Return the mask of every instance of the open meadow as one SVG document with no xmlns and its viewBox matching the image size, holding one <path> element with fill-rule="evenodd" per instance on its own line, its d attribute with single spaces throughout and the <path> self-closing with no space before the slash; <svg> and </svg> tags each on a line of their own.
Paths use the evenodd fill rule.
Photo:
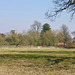
<svg viewBox="0 0 75 75">
<path fill-rule="evenodd" d="M 57 48 L 51 47 L 49 48 L 0 48 L 0 75 L 75 75 L 75 49 L 69 49 Z"/>
</svg>

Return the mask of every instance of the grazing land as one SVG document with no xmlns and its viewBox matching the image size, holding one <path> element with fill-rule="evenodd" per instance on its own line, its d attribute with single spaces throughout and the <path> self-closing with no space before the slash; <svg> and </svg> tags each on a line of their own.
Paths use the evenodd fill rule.
<svg viewBox="0 0 75 75">
<path fill-rule="evenodd" d="M 0 48 L 0 75 L 75 75 L 75 49 L 69 49 L 57 48 L 51 47 L 49 48 Z"/>
</svg>

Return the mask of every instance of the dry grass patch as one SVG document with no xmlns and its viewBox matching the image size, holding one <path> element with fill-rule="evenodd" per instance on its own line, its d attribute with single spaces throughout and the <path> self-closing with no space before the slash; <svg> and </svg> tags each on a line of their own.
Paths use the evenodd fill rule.
<svg viewBox="0 0 75 75">
<path fill-rule="evenodd" d="M 70 49 L 54 48 L 39 48 L 41 49 L 35 48 L 1 48 L 0 51 L 0 75 L 75 75 L 75 51 L 74 49 Z"/>
</svg>

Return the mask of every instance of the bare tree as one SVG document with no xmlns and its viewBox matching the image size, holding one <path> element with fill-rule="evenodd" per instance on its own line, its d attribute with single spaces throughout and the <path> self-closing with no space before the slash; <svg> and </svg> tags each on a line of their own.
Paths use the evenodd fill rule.
<svg viewBox="0 0 75 75">
<path fill-rule="evenodd" d="M 61 32 L 63 33 L 64 39 L 64 43 L 67 43 L 71 38 L 70 34 L 69 33 L 68 27 L 66 25 L 62 25 L 61 28 Z"/>
<path fill-rule="evenodd" d="M 49 11 L 46 13 L 47 19 L 48 17 L 51 21 L 55 20 L 58 15 L 65 10 L 69 13 L 71 13 L 71 19 L 73 19 L 75 15 L 75 0 L 53 0 L 53 2 L 55 5 L 54 4 L 55 8 L 55 9 L 52 10 L 54 11 Z"/>
<path fill-rule="evenodd" d="M 72 34 L 73 35 L 75 36 L 75 31 L 73 31 Z"/>
<path fill-rule="evenodd" d="M 75 41 L 75 31 L 71 32 L 73 36 L 73 41 Z"/>
<path fill-rule="evenodd" d="M 34 31 L 35 31 L 39 32 L 41 29 L 41 23 L 37 21 L 34 21 L 34 24 L 31 25 L 31 29 Z"/>
</svg>

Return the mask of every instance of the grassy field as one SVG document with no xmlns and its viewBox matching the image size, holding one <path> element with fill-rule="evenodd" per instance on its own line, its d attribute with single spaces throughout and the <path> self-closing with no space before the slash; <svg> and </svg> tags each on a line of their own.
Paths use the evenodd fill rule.
<svg viewBox="0 0 75 75">
<path fill-rule="evenodd" d="M 53 47 L 49 48 L 38 48 L 40 49 L 36 48 L 0 48 L 0 75 L 75 75 L 75 49 L 68 49 L 56 48 Z"/>
</svg>

